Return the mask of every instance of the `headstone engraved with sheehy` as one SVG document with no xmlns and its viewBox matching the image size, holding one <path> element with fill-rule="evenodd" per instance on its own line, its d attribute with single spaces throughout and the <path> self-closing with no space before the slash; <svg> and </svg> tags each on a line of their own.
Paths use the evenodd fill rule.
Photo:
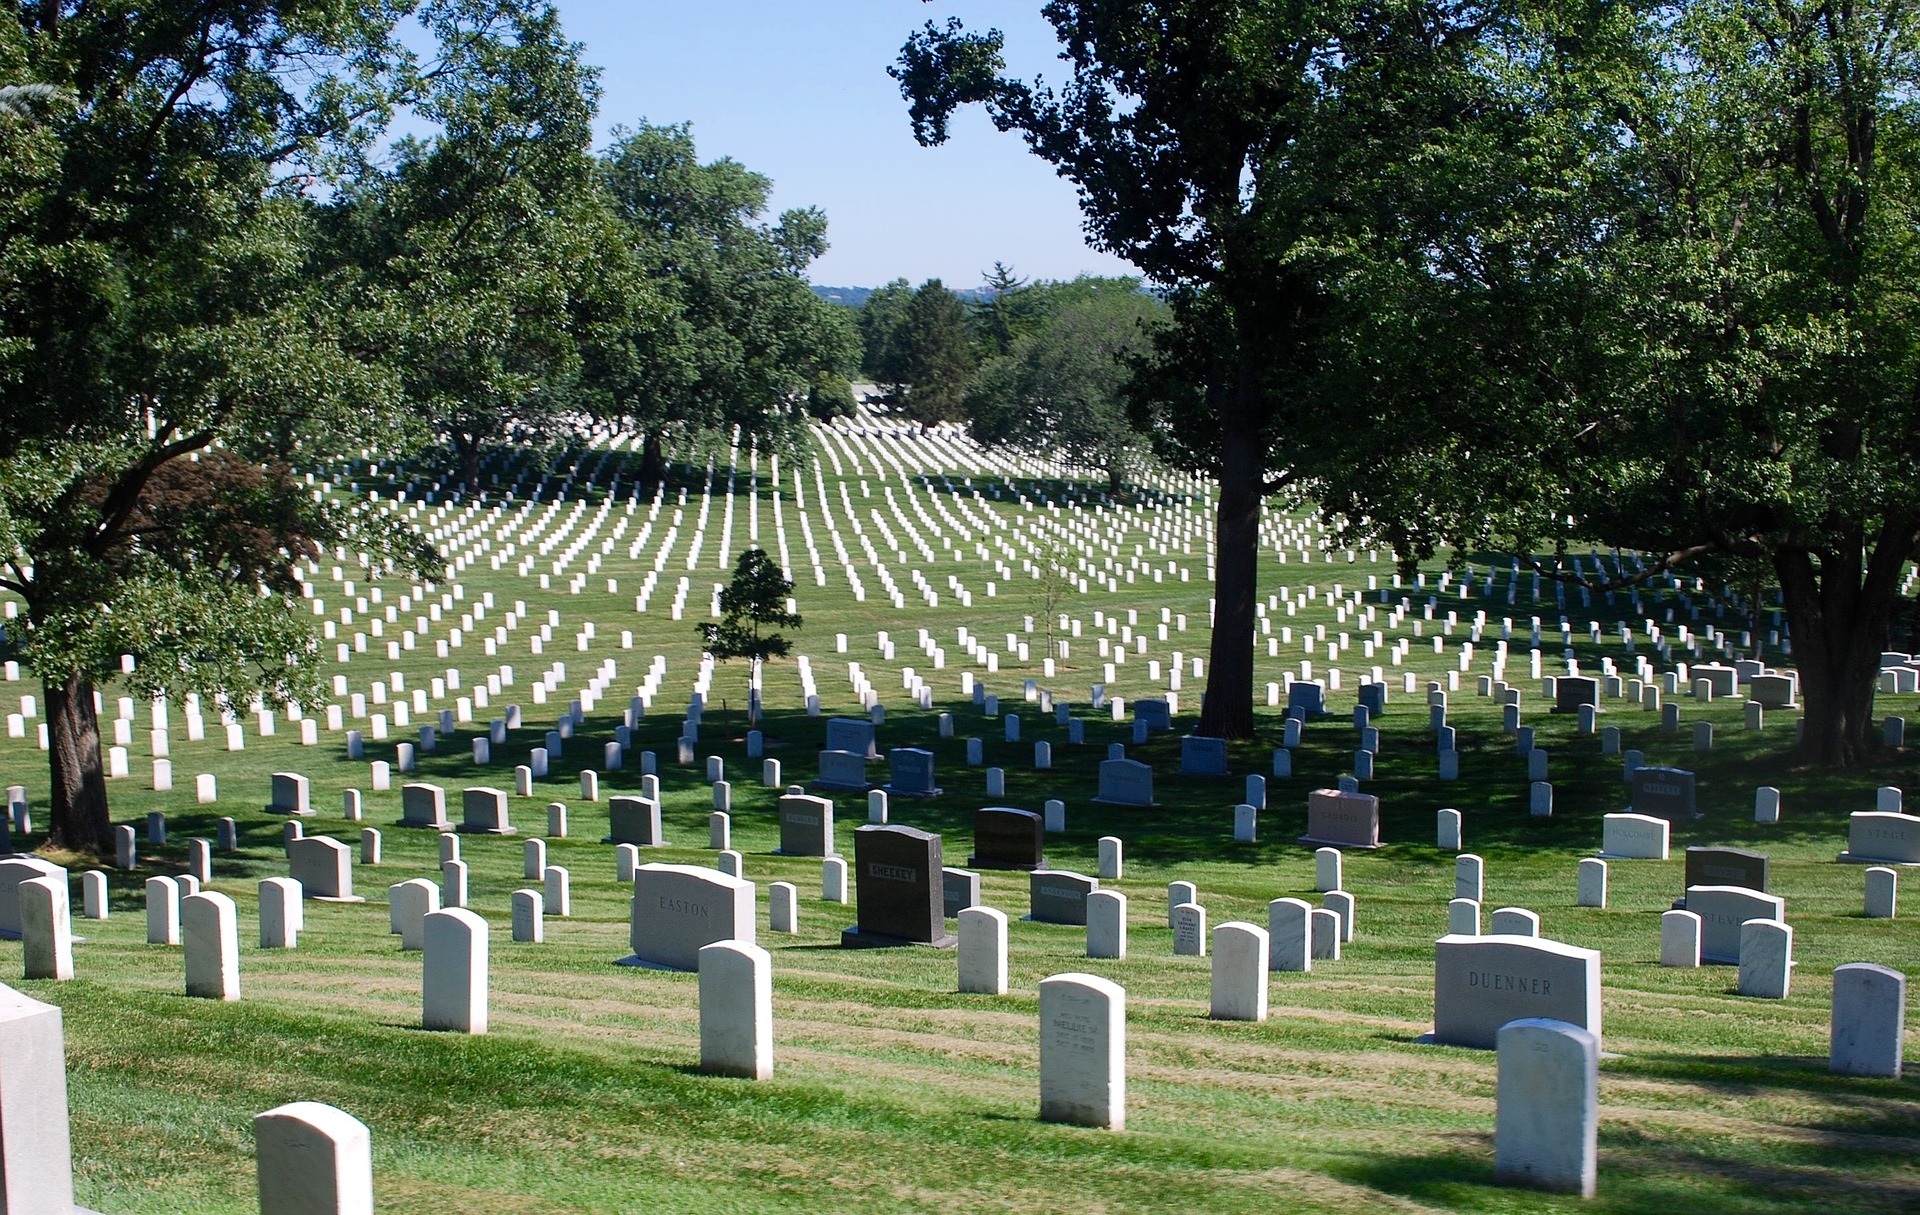
<svg viewBox="0 0 1920 1215">
<path fill-rule="evenodd" d="M 867 824 L 854 831 L 854 863 L 858 924 L 842 932 L 841 944 L 847 947 L 897 946 L 914 944 L 951 947 L 957 939 L 946 931 L 945 884 L 941 836 L 900 825 Z"/>
</svg>

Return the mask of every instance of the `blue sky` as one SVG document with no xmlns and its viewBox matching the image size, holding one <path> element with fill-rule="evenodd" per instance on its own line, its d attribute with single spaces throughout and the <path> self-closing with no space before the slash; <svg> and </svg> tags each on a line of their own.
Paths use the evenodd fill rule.
<svg viewBox="0 0 1920 1215">
<path fill-rule="evenodd" d="M 899 276 L 916 283 L 935 276 L 954 287 L 975 286 L 997 258 L 1030 279 L 1132 273 L 1128 265 L 1085 245 L 1073 187 L 1030 153 L 1016 134 L 999 134 L 976 108 L 957 120 L 948 144 L 928 150 L 915 143 L 897 86 L 884 72 L 911 31 L 954 14 L 976 29 L 1000 28 L 1007 34 L 1009 65 L 1017 74 L 1061 76 L 1050 29 L 1039 16 L 1040 0 L 814 0 L 556 0 L 569 36 L 585 45 L 587 61 L 602 69 L 601 135 L 617 123 L 688 121 L 703 160 L 728 156 L 774 179 L 774 210 L 813 205 L 827 212 L 832 249 L 811 268 L 813 282 L 845 286 L 873 286 Z"/>
</svg>

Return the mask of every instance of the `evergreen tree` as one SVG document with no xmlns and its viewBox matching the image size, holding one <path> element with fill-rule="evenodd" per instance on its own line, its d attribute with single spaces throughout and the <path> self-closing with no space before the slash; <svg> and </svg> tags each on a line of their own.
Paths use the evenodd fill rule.
<svg viewBox="0 0 1920 1215">
<path fill-rule="evenodd" d="M 754 547 L 741 552 L 730 584 L 720 593 L 721 622 L 696 625 L 706 652 L 721 662 L 743 657 L 751 662 L 749 707 L 750 721 L 758 723 L 758 693 L 760 666 L 768 658 L 785 657 L 791 650 L 791 641 L 772 629 L 800 627 L 803 618 L 786 607 L 793 590 L 792 583 L 762 549 Z"/>
</svg>

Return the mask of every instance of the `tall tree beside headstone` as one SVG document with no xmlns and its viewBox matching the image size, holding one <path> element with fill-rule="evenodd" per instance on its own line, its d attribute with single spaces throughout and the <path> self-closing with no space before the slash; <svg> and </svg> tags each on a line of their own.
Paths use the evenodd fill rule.
<svg viewBox="0 0 1920 1215">
<path fill-rule="evenodd" d="M 1216 601 L 1202 732 L 1241 739 L 1253 735 L 1255 601 L 1262 499 L 1317 474 L 1311 457 L 1318 437 L 1345 425 L 1348 386 L 1332 384 L 1328 369 L 1349 339 L 1348 320 L 1334 302 L 1345 249 L 1370 239 L 1419 180 L 1426 145 L 1477 110 L 1463 94 L 1479 40 L 1508 18 L 1458 8 L 1411 14 L 1397 3 L 1351 0 L 1315 7 L 1223 6 L 1198 0 L 1064 0 L 1043 9 L 1060 43 L 1066 76 L 1043 87 L 1004 76 L 1001 33 L 970 33 L 955 18 L 912 36 L 891 71 L 911 105 L 915 136 L 925 145 L 945 143 L 951 113 L 964 104 L 982 103 L 998 128 L 1023 134 L 1031 148 L 1077 186 L 1090 242 L 1125 259 L 1171 292 L 1174 322 L 1163 337 L 1162 374 L 1145 382 L 1138 402 L 1165 457 L 1218 478 Z"/>
<path fill-rule="evenodd" d="M 160 0 L 131 21 L 118 9 L 50 2 L 27 5 L 0 30 L 0 59 L 10 76 L 59 84 L 67 96 L 33 122 L 0 122 L 0 378 L 0 511 L 9 566 L 0 584 L 25 603 L 25 625 L 9 629 L 9 650 L 42 680 L 49 728 L 49 837 L 56 846 L 92 851 L 112 846 L 93 687 L 132 653 L 131 694 L 223 694 L 234 703 L 325 702 L 311 676 L 314 642 L 290 569 L 319 545 L 351 544 L 411 561 L 395 534 L 347 536 L 355 521 L 296 486 L 280 460 L 310 440 L 333 452 L 363 443 L 402 444 L 417 434 L 382 349 L 369 341 L 356 268 L 332 237 L 340 206 L 376 174 L 365 160 L 393 106 L 418 99 L 426 83 L 390 8 L 252 3 L 241 9 Z M 518 36 L 545 8 L 508 2 L 482 16 L 465 5 L 442 11 L 429 36 L 471 48 Z M 452 55 L 438 80 L 485 70 L 473 56 Z"/>
<path fill-rule="evenodd" d="M 802 617 L 786 607 L 793 590 L 792 583 L 762 549 L 755 547 L 744 550 L 738 559 L 732 580 L 720 594 L 721 621 L 696 625 L 707 652 L 721 662 L 740 657 L 750 660 L 752 688 L 758 688 L 760 668 L 767 659 L 787 656 L 793 643 L 775 629 L 801 627 Z M 758 724 L 758 703 L 749 695 L 750 724 Z"/>
</svg>

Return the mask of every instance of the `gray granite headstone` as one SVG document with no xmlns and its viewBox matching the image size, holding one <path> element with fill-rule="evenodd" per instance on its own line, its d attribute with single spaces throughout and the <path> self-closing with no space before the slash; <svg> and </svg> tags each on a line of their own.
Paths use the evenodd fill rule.
<svg viewBox="0 0 1920 1215">
<path fill-rule="evenodd" d="M 1897 812 L 1871 811 L 1851 813 L 1848 824 L 1848 849 L 1838 857 L 1842 862 L 1884 864 L 1920 864 L 1920 817 Z"/>
<path fill-rule="evenodd" d="M 643 797 L 620 795 L 608 798 L 610 833 L 602 842 L 649 847 L 665 846 L 659 800 Z"/>
<path fill-rule="evenodd" d="M 1070 871 L 1041 869 L 1033 871 L 1030 877 L 1030 921 L 1083 926 L 1087 923 L 1087 896 L 1099 887 L 1099 879 Z"/>
<path fill-rule="evenodd" d="M 1321 789 L 1310 792 L 1308 799 L 1308 829 L 1298 842 L 1339 847 L 1376 848 L 1380 846 L 1379 829 L 1379 800 L 1377 796 L 1353 792 Z"/>
<path fill-rule="evenodd" d="M 944 911 L 946 918 L 956 918 L 961 910 L 981 905 L 981 879 L 980 874 L 957 868 L 945 868 L 943 872 L 943 891 Z"/>
<path fill-rule="evenodd" d="M 1220 738 L 1192 735 L 1181 738 L 1181 758 L 1180 775 L 1185 776 L 1219 777 L 1228 775 L 1226 740 Z"/>
<path fill-rule="evenodd" d="M 1122 805 L 1149 806 L 1153 804 L 1153 773 L 1150 765 L 1130 759 L 1110 759 L 1100 763 L 1097 802 Z"/>
<path fill-rule="evenodd" d="M 787 794 L 779 799 L 780 846 L 777 851 L 782 855 L 823 856 L 834 854 L 833 803 L 828 799 L 799 794 Z"/>
<path fill-rule="evenodd" d="M 885 788 L 889 794 L 907 797 L 932 797 L 938 795 L 943 791 L 935 785 L 935 758 L 932 752 L 918 748 L 893 748 L 888 751 L 889 782 Z"/>
<path fill-rule="evenodd" d="M 630 944 L 634 953 L 621 964 L 654 966 L 689 971 L 698 970 L 698 950 L 705 945 L 730 939 L 752 944 L 755 938 L 755 895 L 753 883 L 712 869 L 663 864 L 647 864 L 635 870 L 635 893 L 631 903 Z"/>
<path fill-rule="evenodd" d="M 838 718 L 830 718 L 827 723 L 826 738 L 826 749 L 832 751 L 850 751 L 865 759 L 877 759 L 879 754 L 874 750 L 875 738 L 875 727 L 871 720 Z"/>
<path fill-rule="evenodd" d="M 1699 916 L 1701 924 L 1701 961 L 1737 965 L 1739 961 L 1742 924 L 1751 919 L 1785 920 L 1784 899 L 1744 887 L 1724 886 L 1697 886 L 1686 891 L 1686 910 Z"/>
<path fill-rule="evenodd" d="M 862 753 L 847 750 L 829 749 L 819 752 L 819 778 L 813 783 L 822 788 L 842 790 L 863 791 L 869 787 L 866 772 L 866 760 Z"/>
<path fill-rule="evenodd" d="M 1286 716 L 1306 720 L 1326 715 L 1324 686 L 1316 681 L 1296 681 L 1289 685 Z"/>
<path fill-rule="evenodd" d="M 441 831 L 449 830 L 451 826 L 446 810 L 446 797 L 444 787 L 425 783 L 412 783 L 402 787 L 402 818 L 398 825 L 405 827 L 429 828 Z"/>
<path fill-rule="evenodd" d="M 1447 935 L 1435 947 L 1435 1029 L 1431 1040 L 1443 1044 L 1493 1049 L 1499 1029 L 1510 1021 L 1541 1016 L 1578 1025 L 1598 1037 L 1601 1032 L 1601 953 L 1536 937 Z"/>
</svg>

